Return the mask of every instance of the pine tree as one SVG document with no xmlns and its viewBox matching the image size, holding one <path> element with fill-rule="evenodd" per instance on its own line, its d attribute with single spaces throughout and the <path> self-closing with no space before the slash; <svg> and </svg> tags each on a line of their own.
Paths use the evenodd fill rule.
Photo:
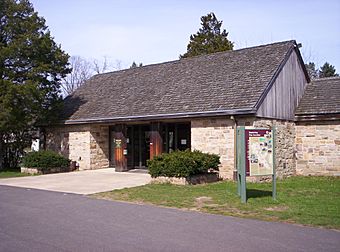
<svg viewBox="0 0 340 252">
<path fill-rule="evenodd" d="M 214 13 L 210 13 L 205 16 L 201 16 L 201 24 L 202 26 L 197 33 L 190 36 L 190 41 L 187 47 L 187 52 L 179 57 L 181 58 L 185 58 L 200 55 L 229 50 L 233 50 L 233 42 L 229 41 L 227 37 L 228 33 L 225 29 L 221 32 L 222 21 L 218 21 Z"/>
<path fill-rule="evenodd" d="M 337 75 L 335 67 L 327 62 L 326 61 L 324 65 L 320 67 L 319 76 L 320 78 L 331 77 L 338 76 L 338 73 Z"/>
<path fill-rule="evenodd" d="M 71 70 L 67 64 L 69 56 L 55 43 L 45 23 L 44 18 L 38 16 L 29 0 L 0 0 L 0 111 L 0 170 L 3 164 L 3 154 L 10 143 L 12 148 L 18 156 L 23 150 L 29 139 L 31 129 L 37 124 L 47 124 L 53 122 L 61 107 L 60 85 L 62 80 Z"/>
<path fill-rule="evenodd" d="M 138 66 L 137 64 L 134 60 L 132 64 L 130 67 L 130 69 L 133 68 L 141 67 L 144 65 L 141 63 L 140 62 Z"/>
</svg>

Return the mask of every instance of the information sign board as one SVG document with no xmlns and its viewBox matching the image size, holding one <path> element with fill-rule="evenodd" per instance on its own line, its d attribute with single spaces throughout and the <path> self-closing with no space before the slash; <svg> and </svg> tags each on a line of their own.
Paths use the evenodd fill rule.
<svg viewBox="0 0 340 252">
<path fill-rule="evenodd" d="M 245 152 L 246 158 L 246 176 L 274 175 L 273 174 L 273 134 L 272 130 L 268 129 L 245 129 L 245 142 L 246 148 Z"/>
</svg>

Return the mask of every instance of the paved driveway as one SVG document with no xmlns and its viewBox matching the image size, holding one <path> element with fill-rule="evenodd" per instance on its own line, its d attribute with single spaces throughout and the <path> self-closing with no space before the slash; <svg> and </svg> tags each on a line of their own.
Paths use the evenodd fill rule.
<svg viewBox="0 0 340 252">
<path fill-rule="evenodd" d="M 94 199 L 79 195 L 4 186 L 0 186 L 0 251 L 12 252 L 10 251 L 42 251 L 46 252 L 55 251 L 126 251 L 130 252 L 157 251 L 183 251 L 188 252 L 215 251 L 225 251 L 242 252 L 246 251 L 277 252 L 302 252 L 339 251 L 340 245 L 340 232 L 316 228 L 305 227 L 281 223 L 275 223 L 246 219 L 184 211 L 175 209 Z"/>
<path fill-rule="evenodd" d="M 50 174 L 46 175 L 12 178 L 4 179 L 0 179 L 0 185 L 4 185 L 28 188 L 32 188 L 46 190 L 71 193 L 80 194 L 89 194 L 117 189 L 139 186 L 149 183 L 151 179 L 150 174 L 131 172 L 115 172 L 113 168 L 109 168 L 107 169 L 91 170 L 66 173 Z"/>
</svg>

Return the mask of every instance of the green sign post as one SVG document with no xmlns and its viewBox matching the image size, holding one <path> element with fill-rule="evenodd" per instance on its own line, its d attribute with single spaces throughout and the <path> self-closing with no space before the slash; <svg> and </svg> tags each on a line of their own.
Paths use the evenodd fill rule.
<svg viewBox="0 0 340 252">
<path fill-rule="evenodd" d="M 257 176 L 272 175 L 272 196 L 275 201 L 276 197 L 276 183 L 275 160 L 275 129 L 264 129 L 246 128 L 241 126 L 237 128 L 237 136 L 236 140 L 237 148 L 237 192 L 241 199 L 241 202 L 246 203 L 247 199 L 246 184 L 246 176 Z"/>
</svg>

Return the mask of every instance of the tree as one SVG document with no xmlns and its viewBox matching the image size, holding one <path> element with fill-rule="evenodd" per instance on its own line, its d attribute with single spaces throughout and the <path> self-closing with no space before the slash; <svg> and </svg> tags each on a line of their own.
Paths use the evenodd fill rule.
<svg viewBox="0 0 340 252">
<path fill-rule="evenodd" d="M 307 64 L 305 64 L 305 66 L 307 70 L 307 72 L 309 76 L 311 79 L 315 79 L 318 78 L 319 75 L 318 70 L 317 70 L 314 62 L 310 62 Z"/>
<path fill-rule="evenodd" d="M 310 62 L 307 64 L 305 64 L 305 66 L 307 70 L 309 76 L 312 80 L 317 78 L 321 78 L 338 76 L 338 74 L 336 72 L 336 71 L 335 67 L 327 62 L 325 62 L 323 66 L 320 67 L 320 69 L 317 69 L 314 62 Z"/>
<path fill-rule="evenodd" d="M 221 32 L 222 21 L 218 21 L 214 13 L 210 13 L 205 16 L 201 16 L 201 24 L 202 26 L 197 33 L 190 36 L 190 41 L 187 47 L 187 52 L 179 57 L 181 58 L 185 58 L 200 55 L 229 50 L 233 50 L 233 42 L 229 41 L 227 37 L 228 33 L 225 29 Z"/>
<path fill-rule="evenodd" d="M 0 0 L 0 108 L 0 169 L 4 167 L 4 164 L 10 166 L 17 165 L 18 156 L 22 154 L 24 148 L 30 140 L 32 131 L 37 124 L 48 124 L 55 121 L 61 106 L 60 85 L 62 80 L 71 70 L 68 64 L 68 60 L 69 56 L 54 41 L 45 23 L 45 19 L 38 16 L 29 0 Z"/>
<path fill-rule="evenodd" d="M 337 75 L 335 67 L 327 62 L 326 61 L 324 65 L 320 67 L 319 74 L 319 78 L 331 77 L 338 76 L 338 73 Z"/>
<path fill-rule="evenodd" d="M 91 63 L 85 59 L 79 56 L 72 56 L 69 60 L 69 64 L 70 64 L 72 68 L 72 72 L 65 77 L 62 85 L 63 91 L 66 96 L 72 94 L 76 89 L 82 85 L 91 77 L 92 77 L 93 73 L 92 69 L 93 67 Z M 98 70 L 99 71 L 100 71 L 100 67 L 98 62 L 96 66 Z"/>
<path fill-rule="evenodd" d="M 96 74 L 98 74 L 105 73 L 108 69 L 108 63 L 107 58 L 108 57 L 104 56 L 104 59 L 102 63 L 100 63 L 97 59 L 93 60 L 93 69 Z"/>
<path fill-rule="evenodd" d="M 134 60 L 132 64 L 130 67 L 130 69 L 140 67 L 144 66 L 143 65 L 142 63 L 137 64 Z"/>
<path fill-rule="evenodd" d="M 71 94 L 78 88 L 94 75 L 97 74 L 105 73 L 111 70 L 120 70 L 122 67 L 122 63 L 120 60 L 116 60 L 115 63 L 109 62 L 106 56 L 104 56 L 102 61 L 97 59 L 89 60 L 79 56 L 71 56 L 69 59 L 69 63 L 72 68 L 72 72 L 65 77 L 62 84 L 62 91 L 65 97 Z"/>
</svg>

